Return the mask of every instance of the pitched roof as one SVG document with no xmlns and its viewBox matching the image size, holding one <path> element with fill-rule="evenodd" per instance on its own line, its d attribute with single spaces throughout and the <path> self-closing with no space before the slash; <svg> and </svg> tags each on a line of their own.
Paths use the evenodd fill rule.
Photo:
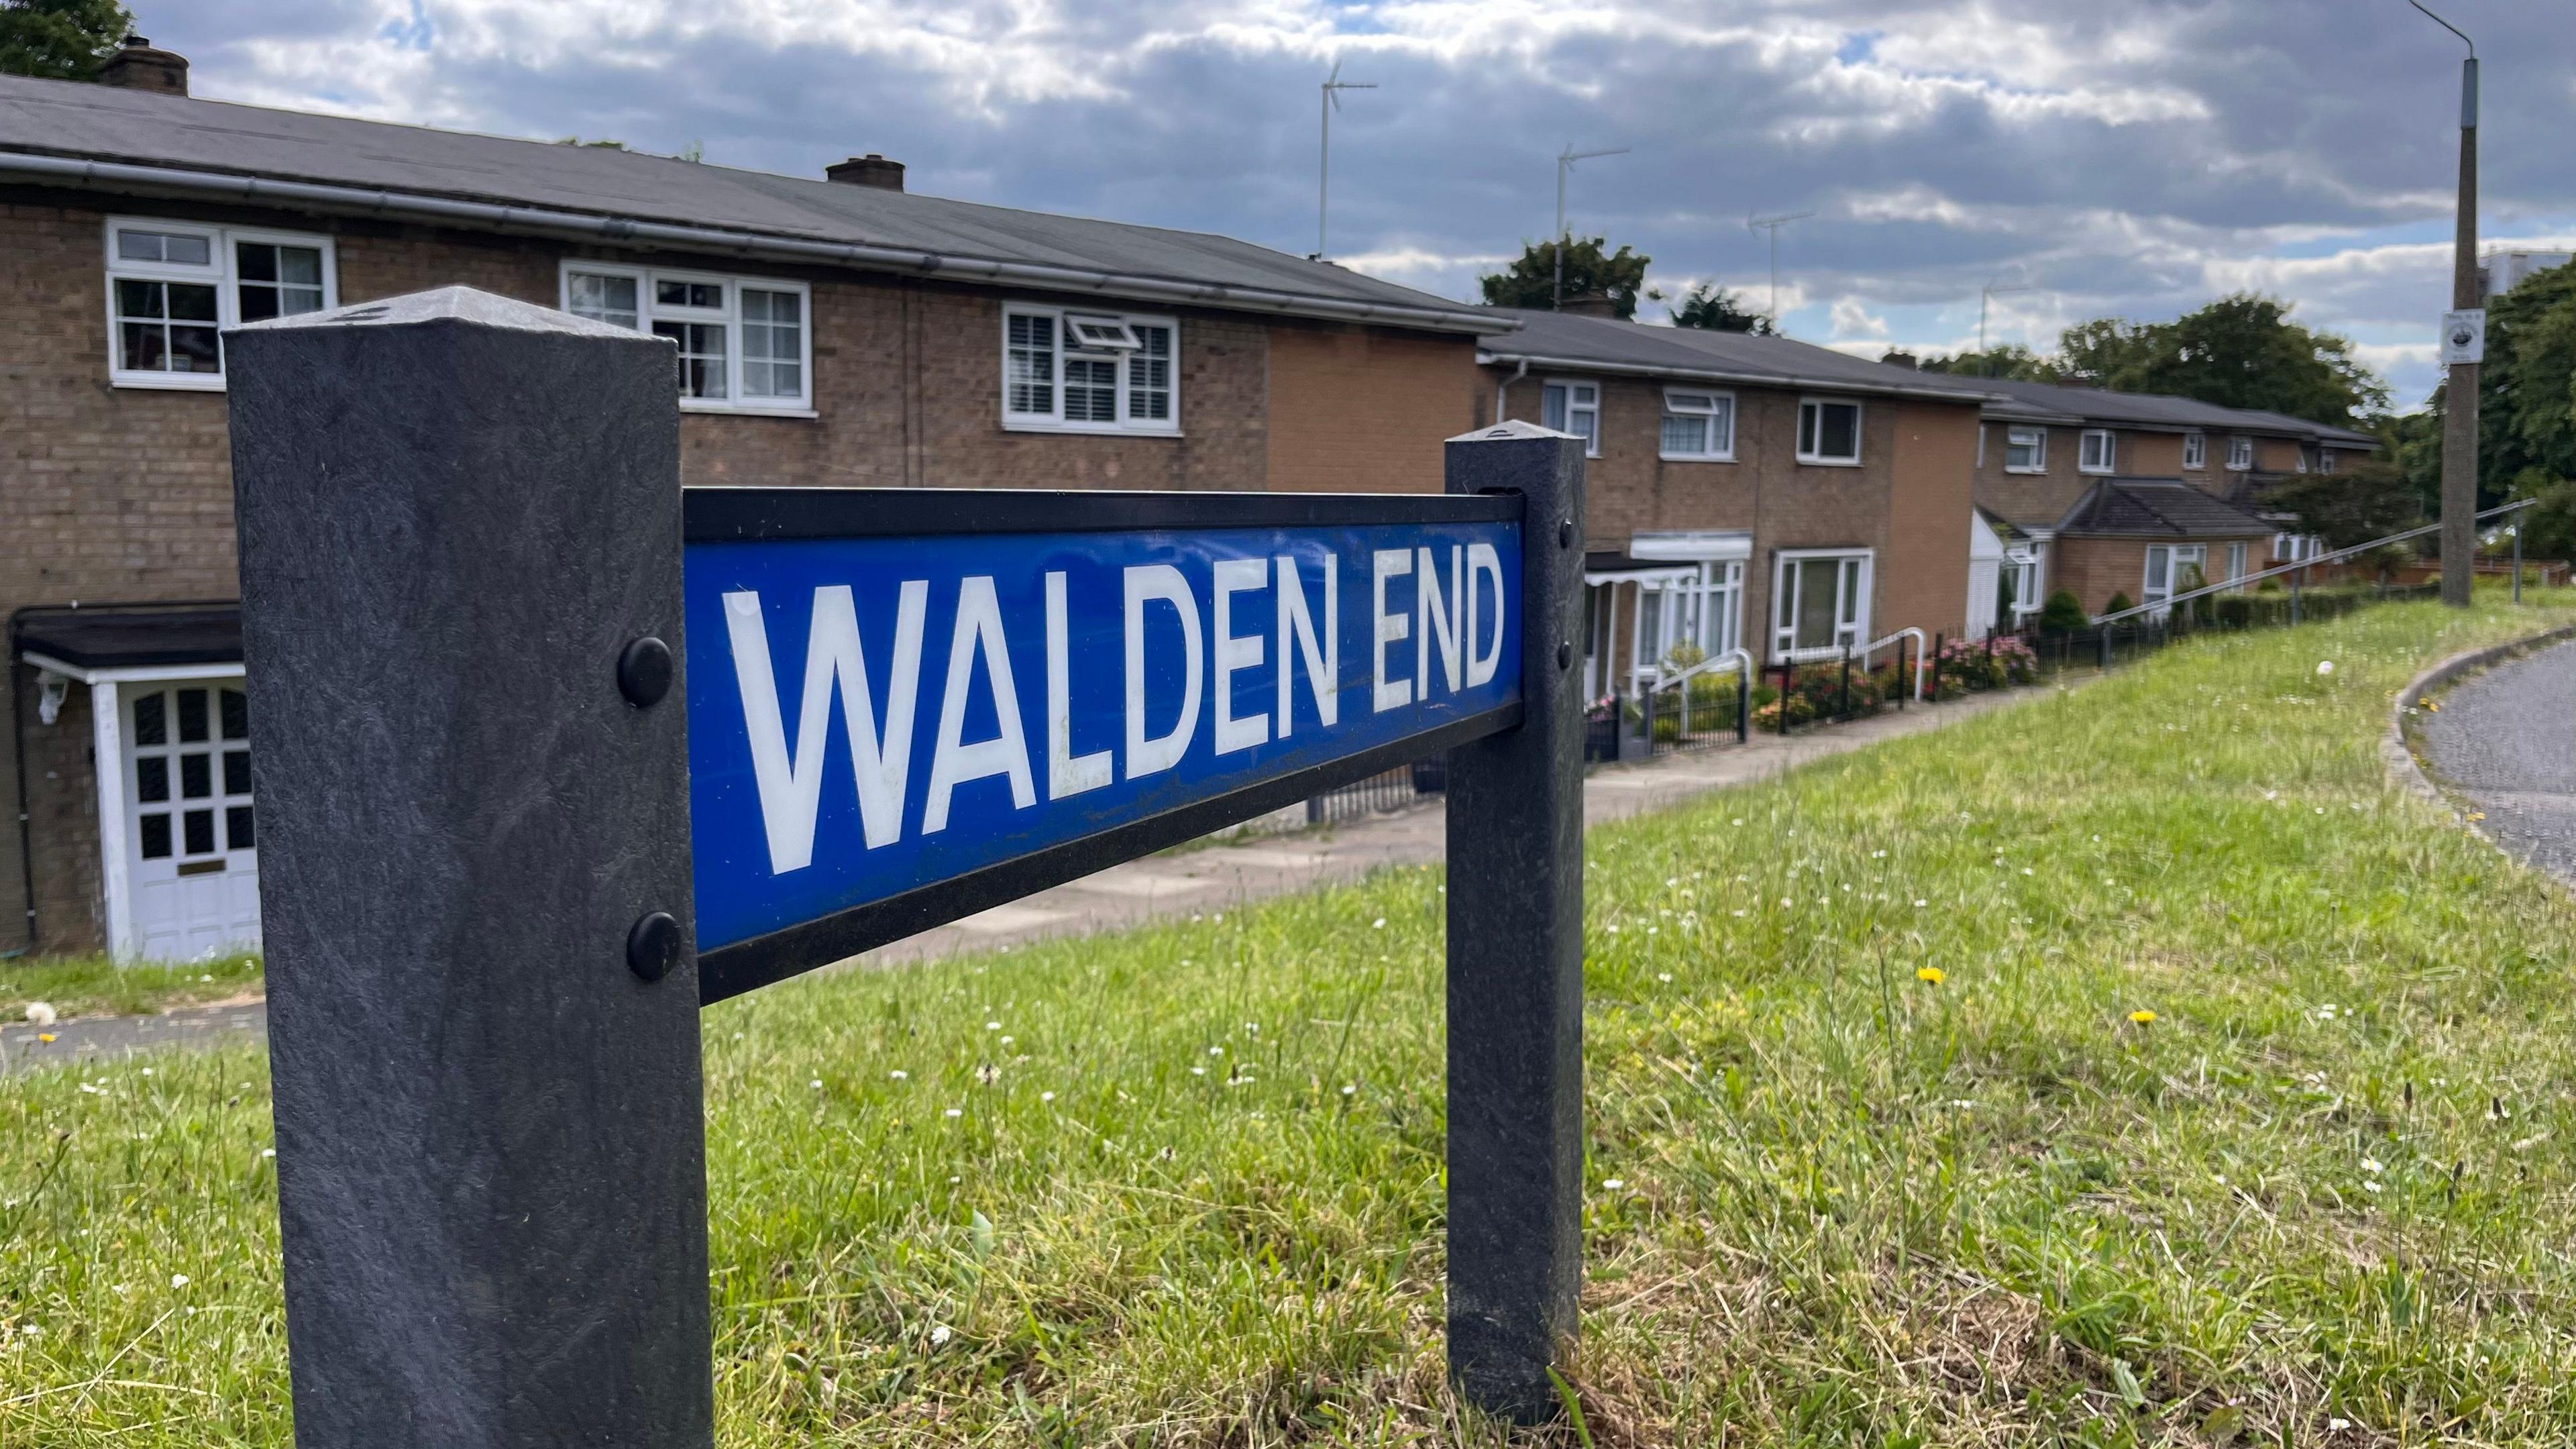
<svg viewBox="0 0 2576 1449">
<path fill-rule="evenodd" d="M 1610 318 L 1535 309 L 1489 308 L 1498 323 L 1480 342 L 1480 352 L 1496 360 L 1675 379 L 1912 396 L 1981 404 L 1991 397 L 1982 379 L 1957 379 L 1865 360 L 1788 338 L 1644 324 Z"/>
<path fill-rule="evenodd" d="M 1337 317 L 1453 332 L 1492 330 L 1491 317 L 1459 303 L 1226 236 L 1050 214 L 691 162 L 608 148 L 565 145 L 243 105 L 94 85 L 0 75 L 0 178 L 151 195 L 181 195 L 314 211 L 388 215 L 449 225 L 762 255 L 784 260 L 1242 310 Z"/>
<path fill-rule="evenodd" d="M 2276 532 L 2274 525 L 2250 514 L 2196 486 L 2178 479 L 2111 477 L 2096 482 L 2055 526 L 2057 535 L 2111 536 L 2182 539 L 2244 537 Z"/>
<path fill-rule="evenodd" d="M 1986 411 L 1998 419 L 2063 423 L 2095 423 L 2156 430 L 2251 431 L 2285 434 L 2311 441 L 2330 441 L 2355 446 L 2376 446 L 2379 440 L 2373 435 L 2268 411 L 2230 408 L 2180 396 L 2123 392 L 2106 389 L 2009 379 L 1976 379 L 1977 384 L 2000 394 L 2004 400 Z"/>
</svg>

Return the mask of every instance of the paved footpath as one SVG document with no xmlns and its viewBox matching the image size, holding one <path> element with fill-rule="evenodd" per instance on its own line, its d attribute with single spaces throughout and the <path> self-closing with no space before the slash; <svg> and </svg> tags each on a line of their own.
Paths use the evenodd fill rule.
<svg viewBox="0 0 2576 1449">
<path fill-rule="evenodd" d="M 887 946 L 846 964 L 858 966 L 923 961 L 1054 937 L 1097 933 L 1357 879 L 1383 867 L 1440 861 L 1445 851 L 1445 811 L 1436 800 L 1373 818 L 1289 834 L 1265 835 L 1144 857 Z M 1980 695 L 1789 736 L 1755 735 L 1751 742 L 1590 771 L 1585 790 L 1586 822 L 1597 823 L 1675 805 L 1700 794 L 1777 775 L 1803 763 L 1928 730 L 2048 693 L 2054 689 Z M 39 1029 L 23 1023 L 0 1024 L 0 1072 L 70 1060 L 98 1060 L 173 1046 L 265 1040 L 264 1011 L 253 1004 L 177 1010 L 153 1016 L 82 1018 L 45 1028 L 56 1040 L 39 1042 Z"/>
<path fill-rule="evenodd" d="M 2419 716 L 2417 722 L 2436 776 L 2485 813 L 2481 825 L 2491 837 L 2537 866 L 2576 885 L 2576 640 L 2504 663 L 2439 697 L 2440 710 Z"/>
</svg>

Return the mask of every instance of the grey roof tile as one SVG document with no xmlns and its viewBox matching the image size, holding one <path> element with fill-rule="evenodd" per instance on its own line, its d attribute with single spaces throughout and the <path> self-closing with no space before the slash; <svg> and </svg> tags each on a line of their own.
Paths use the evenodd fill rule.
<svg viewBox="0 0 2576 1449">
<path fill-rule="evenodd" d="M 2142 537 L 2183 539 L 2245 537 L 2275 532 L 2275 526 L 2194 485 L 2178 479 L 2112 477 L 2095 482 L 2058 523 L 2055 532 L 2061 535 Z"/>
</svg>

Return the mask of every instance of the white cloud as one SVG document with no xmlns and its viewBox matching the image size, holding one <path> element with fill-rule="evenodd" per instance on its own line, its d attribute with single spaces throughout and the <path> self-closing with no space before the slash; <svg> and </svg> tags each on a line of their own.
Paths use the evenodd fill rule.
<svg viewBox="0 0 2576 1449">
<path fill-rule="evenodd" d="M 1831 306 L 1830 319 L 1834 337 L 1839 340 L 1862 338 L 1884 339 L 1888 334 L 1888 325 L 1883 318 L 1872 315 L 1858 298 L 1848 296 L 1839 299 Z"/>
</svg>

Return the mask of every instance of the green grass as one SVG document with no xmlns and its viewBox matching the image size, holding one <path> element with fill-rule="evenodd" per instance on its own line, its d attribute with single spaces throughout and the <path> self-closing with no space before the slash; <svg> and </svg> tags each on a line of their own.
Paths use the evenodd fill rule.
<svg viewBox="0 0 2576 1449">
<path fill-rule="evenodd" d="M 2570 899 L 2382 779 L 2376 744 L 2391 694 L 2428 660 L 2576 615 L 2564 593 L 2542 610 L 2394 605 L 2300 631 L 2208 638 L 2095 684 L 1596 833 L 1591 840 L 1589 1268 L 1579 1399 L 1594 1444 L 2564 1444 L 2576 1438 L 2576 1034 L 2570 1034 Z M 1417 871 L 1135 934 L 777 987 L 706 1013 L 720 1441 L 727 1446 L 1497 1443 L 1448 1401 L 1441 1374 L 1440 873 Z M 235 1051 L 13 1079 L 0 1103 L 0 1444 L 286 1444 L 288 1421 L 263 1061 Z M 1563 1426 L 1515 1442 L 1572 1444 Z"/>
<path fill-rule="evenodd" d="M 130 965 L 121 967 L 103 955 L 72 957 L 40 957 L 0 960 L 0 1021 L 21 1021 L 29 1003 L 46 1002 L 62 1017 L 149 1012 L 258 994 L 263 988 L 260 958 L 253 953 L 172 966 Z"/>
</svg>

